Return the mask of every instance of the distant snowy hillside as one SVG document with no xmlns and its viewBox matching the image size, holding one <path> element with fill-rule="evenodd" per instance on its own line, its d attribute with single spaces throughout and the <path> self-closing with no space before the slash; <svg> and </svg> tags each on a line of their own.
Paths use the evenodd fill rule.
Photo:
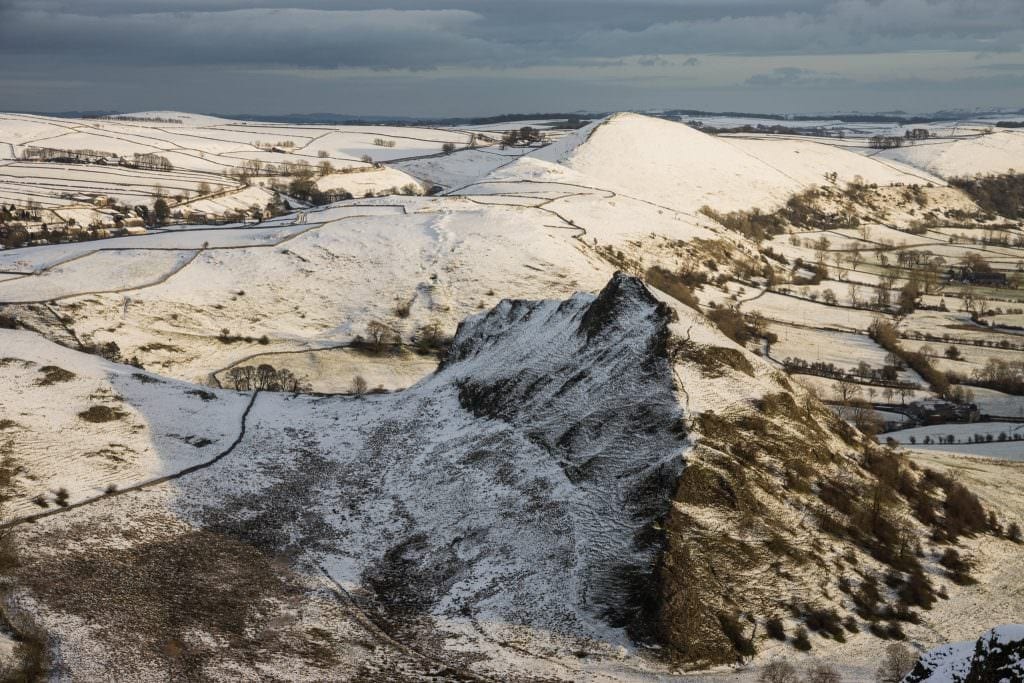
<svg viewBox="0 0 1024 683">
<path fill-rule="evenodd" d="M 617 114 L 604 121 L 590 125 L 533 154 L 529 158 L 557 163 L 594 180 L 595 184 L 676 209 L 694 211 L 707 204 L 718 210 L 748 209 L 754 207 L 773 208 L 810 184 L 822 184 L 826 173 L 834 172 L 845 182 L 859 175 L 870 183 L 921 182 L 921 176 L 913 170 L 891 163 L 884 164 L 838 147 L 810 142 L 787 140 L 761 141 L 712 136 L 682 124 L 634 114 Z M 505 169 L 508 175 L 516 172 L 514 163 Z"/>
<path fill-rule="evenodd" d="M 914 166 L 945 178 L 983 174 L 1002 174 L 1015 170 L 1019 173 L 1024 165 L 1024 132 L 1013 130 L 999 130 L 986 134 L 979 130 L 974 136 L 954 139 L 926 140 L 892 150 L 882 152 L 880 156 Z"/>
</svg>

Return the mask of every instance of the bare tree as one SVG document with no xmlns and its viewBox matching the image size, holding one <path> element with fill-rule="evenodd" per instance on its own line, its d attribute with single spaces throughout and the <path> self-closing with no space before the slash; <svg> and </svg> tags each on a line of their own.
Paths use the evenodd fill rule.
<svg viewBox="0 0 1024 683">
<path fill-rule="evenodd" d="M 859 302 L 858 297 L 859 288 L 860 286 L 858 282 L 851 280 L 848 285 L 848 290 L 850 298 L 852 305 L 856 306 Z"/>
<path fill-rule="evenodd" d="M 923 276 L 925 293 L 932 293 L 938 290 L 941 283 L 941 271 L 947 261 L 941 256 L 936 256 L 924 262 Z"/>
<path fill-rule="evenodd" d="M 837 668 L 829 663 L 814 661 L 809 664 L 805 672 L 804 679 L 805 683 L 841 683 L 842 678 Z"/>
<path fill-rule="evenodd" d="M 295 393 L 299 391 L 301 387 L 300 380 L 291 371 L 286 368 L 277 370 L 275 381 L 276 387 L 279 391 Z"/>
<path fill-rule="evenodd" d="M 899 683 L 914 667 L 918 658 L 912 651 L 903 644 L 895 643 L 888 645 L 885 650 L 885 654 L 881 664 L 875 674 L 875 680 L 879 683 Z"/>
<path fill-rule="evenodd" d="M 823 236 L 814 242 L 814 247 L 816 258 L 818 265 L 824 265 L 831 244 L 827 237 Z"/>
<path fill-rule="evenodd" d="M 851 401 L 859 397 L 861 390 L 860 386 L 854 383 L 845 381 L 840 381 L 836 386 L 836 395 L 842 405 L 848 406 Z"/>
<path fill-rule="evenodd" d="M 836 269 L 836 278 L 839 280 L 843 280 L 846 275 L 842 270 L 842 266 L 846 259 L 845 255 L 841 252 L 837 251 L 832 253 L 833 262 Z"/>
<path fill-rule="evenodd" d="M 880 278 L 876 293 L 875 303 L 880 308 L 886 308 L 890 305 L 891 299 L 891 293 L 897 279 L 895 274 L 891 273 L 885 273 Z"/>
<path fill-rule="evenodd" d="M 773 658 L 770 662 L 763 667 L 759 675 L 758 680 L 762 683 L 798 683 L 799 680 L 796 668 L 787 660 L 783 658 Z"/>
<path fill-rule="evenodd" d="M 240 370 L 244 379 L 246 390 L 250 390 L 253 389 L 256 381 L 256 368 L 252 366 L 243 366 Z"/>
<path fill-rule="evenodd" d="M 963 297 L 964 307 L 966 311 L 970 313 L 972 318 L 976 320 L 986 312 L 989 306 L 989 301 L 986 297 L 973 287 L 969 287 L 964 290 Z"/>
<path fill-rule="evenodd" d="M 259 176 L 263 170 L 264 162 L 259 159 L 248 159 L 243 164 L 243 169 L 246 174 L 255 176 Z"/>
<path fill-rule="evenodd" d="M 864 258 L 859 248 L 855 247 L 848 253 L 847 259 L 852 270 L 856 270 L 864 262 Z"/>
<path fill-rule="evenodd" d="M 246 391 L 250 390 L 248 373 L 243 369 L 245 368 L 237 366 L 229 369 L 227 375 L 235 390 L 240 391 Z"/>
<path fill-rule="evenodd" d="M 352 381 L 352 393 L 356 395 L 362 395 L 366 393 L 368 388 L 368 382 L 360 375 L 356 375 Z"/>
<path fill-rule="evenodd" d="M 382 352 L 387 345 L 397 342 L 397 334 L 387 325 L 379 321 L 374 320 L 367 324 L 367 336 L 370 342 L 371 348 L 377 353 Z"/>
<path fill-rule="evenodd" d="M 267 390 L 271 389 L 276 378 L 276 371 L 274 367 L 268 364 L 260 364 L 256 369 L 256 388 L 260 390 Z"/>
</svg>

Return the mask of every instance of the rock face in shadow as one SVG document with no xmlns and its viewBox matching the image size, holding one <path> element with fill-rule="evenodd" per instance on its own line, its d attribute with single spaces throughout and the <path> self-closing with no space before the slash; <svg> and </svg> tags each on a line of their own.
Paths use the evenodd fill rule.
<svg viewBox="0 0 1024 683">
<path fill-rule="evenodd" d="M 663 546 L 662 526 L 689 446 L 665 348 L 669 313 L 636 279 L 618 273 L 598 296 L 580 293 L 565 301 L 502 301 L 492 310 L 463 321 L 444 364 L 430 377 L 405 392 L 356 398 L 262 395 L 251 413 L 249 434 L 232 461 L 186 482 L 203 504 L 181 497 L 181 506 L 206 526 L 298 563 L 319 561 L 337 580 L 352 583 L 395 632 L 417 631 L 408 637 L 425 637 L 433 622 L 468 622 L 498 628 L 524 626 L 569 637 L 617 644 L 654 635 L 657 612 L 657 567 Z"/>
<path fill-rule="evenodd" d="M 454 378 L 460 405 L 476 417 L 502 421 L 559 467 L 566 482 L 583 501 L 567 510 L 573 528 L 589 537 L 587 544 L 576 546 L 574 571 L 580 572 L 586 603 L 613 627 L 627 627 L 634 638 L 651 637 L 656 606 L 655 566 L 663 541 L 659 523 L 668 512 L 681 468 L 685 434 L 665 349 L 669 314 L 638 279 L 617 273 L 596 298 L 580 294 L 565 302 L 502 301 L 492 312 L 470 319 L 459 327 L 448 361 L 438 375 Z"/>
</svg>

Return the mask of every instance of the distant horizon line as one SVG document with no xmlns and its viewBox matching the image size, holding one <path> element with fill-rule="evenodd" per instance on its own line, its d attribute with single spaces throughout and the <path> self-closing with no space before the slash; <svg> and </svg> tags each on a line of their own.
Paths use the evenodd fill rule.
<svg viewBox="0 0 1024 683">
<path fill-rule="evenodd" d="M 833 119 L 840 122 L 910 123 L 931 121 L 958 120 L 968 116 L 984 118 L 1006 115 L 1024 115 L 1024 108 L 996 108 L 948 109 L 924 113 L 912 113 L 901 110 L 879 111 L 874 112 L 842 111 L 807 113 L 757 112 L 671 108 L 620 109 L 606 111 L 534 112 L 503 113 L 488 115 L 442 116 L 356 115 L 326 112 L 276 114 L 197 112 L 182 110 L 140 110 L 132 111 L 110 110 L 22 111 L 11 110 L 2 113 L 42 116 L 58 118 L 100 118 L 149 114 L 188 114 L 254 122 L 319 124 L 328 125 L 371 123 L 377 124 L 394 123 L 404 125 L 429 123 L 458 124 L 479 124 L 508 122 L 521 120 L 588 119 L 602 118 L 617 113 L 631 113 L 655 115 L 700 116 L 726 116 L 781 121 L 810 121 L 824 119 Z"/>
</svg>

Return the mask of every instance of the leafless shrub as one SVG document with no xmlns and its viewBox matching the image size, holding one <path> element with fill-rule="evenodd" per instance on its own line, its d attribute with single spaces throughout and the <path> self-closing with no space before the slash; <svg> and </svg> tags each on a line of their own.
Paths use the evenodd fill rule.
<svg viewBox="0 0 1024 683">
<path fill-rule="evenodd" d="M 805 672 L 804 679 L 805 683 L 840 683 L 842 678 L 837 668 L 833 665 L 823 662 L 815 661 L 809 664 Z"/>
<path fill-rule="evenodd" d="M 114 421 L 124 418 L 127 414 L 117 409 L 101 405 L 94 405 L 88 409 L 78 413 L 79 418 L 88 422 L 97 423 L 102 423 Z"/>
<path fill-rule="evenodd" d="M 783 658 L 774 658 L 762 668 L 758 680 L 762 683 L 798 683 L 799 679 L 796 668 L 787 660 Z"/>
<path fill-rule="evenodd" d="M 902 644 L 894 643 L 886 647 L 884 657 L 881 664 L 875 674 L 875 682 L 880 683 L 899 683 L 914 667 L 918 658 L 909 648 Z"/>
<path fill-rule="evenodd" d="M 40 368 L 40 372 L 42 372 L 44 376 L 36 381 L 36 385 L 41 386 L 47 386 L 72 380 L 76 377 L 75 373 L 56 366 L 48 365 Z"/>
</svg>

